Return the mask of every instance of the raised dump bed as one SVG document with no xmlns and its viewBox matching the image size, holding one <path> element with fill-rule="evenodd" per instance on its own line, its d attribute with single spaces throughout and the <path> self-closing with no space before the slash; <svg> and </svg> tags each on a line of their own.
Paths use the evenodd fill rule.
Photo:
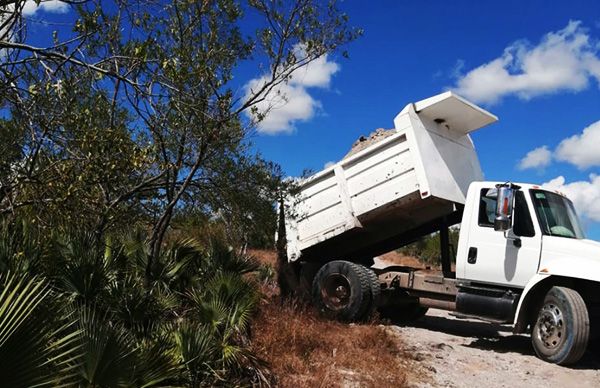
<svg viewBox="0 0 600 388">
<path fill-rule="evenodd" d="M 407 241 L 425 225 L 455 212 L 464 203 L 469 183 L 483 179 L 479 161 L 468 133 L 497 121 L 495 116 L 450 92 L 447 92 L 406 106 L 394 119 L 395 133 L 384 139 L 300 182 L 300 195 L 291 201 L 294 217 L 286 217 L 286 232 L 288 260 L 324 260 L 359 257 L 373 253 L 386 241 L 392 238 L 406 236 Z"/>
</svg>

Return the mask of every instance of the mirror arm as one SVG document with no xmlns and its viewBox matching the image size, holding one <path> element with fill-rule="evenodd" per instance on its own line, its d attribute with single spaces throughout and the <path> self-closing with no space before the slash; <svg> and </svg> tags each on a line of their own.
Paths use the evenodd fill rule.
<svg viewBox="0 0 600 388">
<path fill-rule="evenodd" d="M 512 241 L 513 245 L 518 248 L 520 248 L 522 246 L 522 242 L 521 238 L 513 233 L 512 229 L 510 229 L 504 231 L 504 235 L 506 239 Z"/>
</svg>

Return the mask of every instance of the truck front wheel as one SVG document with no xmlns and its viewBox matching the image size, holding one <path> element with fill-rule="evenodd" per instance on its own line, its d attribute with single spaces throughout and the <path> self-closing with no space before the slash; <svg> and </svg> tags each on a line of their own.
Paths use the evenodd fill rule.
<svg viewBox="0 0 600 388">
<path fill-rule="evenodd" d="M 562 365 L 572 364 L 578 361 L 583 355 L 587 347 L 590 330 L 588 312 L 584 300 L 578 292 L 569 288 L 555 286 L 547 293 L 540 309 L 532 331 L 532 341 L 535 352 L 542 360 Z"/>
<path fill-rule="evenodd" d="M 345 261 L 332 261 L 322 266 L 316 275 L 313 281 L 312 291 L 314 303 L 321 313 L 330 318 L 346 321 L 355 321 L 363 319 L 368 315 L 371 302 L 371 286 L 368 274 L 360 265 Z"/>
</svg>

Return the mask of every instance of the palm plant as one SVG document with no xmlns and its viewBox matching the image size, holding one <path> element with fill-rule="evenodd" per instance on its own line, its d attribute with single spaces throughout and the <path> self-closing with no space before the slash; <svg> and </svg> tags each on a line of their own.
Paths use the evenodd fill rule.
<svg viewBox="0 0 600 388">
<path fill-rule="evenodd" d="M 210 259 L 208 260 L 204 269 L 209 277 L 216 273 L 223 272 L 227 272 L 241 274 L 239 275 L 257 271 L 260 265 L 249 255 L 237 252 L 233 248 L 226 245 L 221 240 L 213 240 L 207 255 Z"/>
<path fill-rule="evenodd" d="M 1 382 L 10 386 L 45 386 L 115 387 L 130 386 L 148 387 L 160 385 L 179 386 L 209 386 L 265 380 L 262 373 L 263 366 L 249 350 L 250 322 L 259 300 L 256 285 L 244 275 L 259 268 L 253 260 L 216 241 L 206 247 L 194 239 L 180 238 L 172 240 L 153 263 L 150 282 L 146 277 L 148 249 L 141 232 L 125 235 L 116 234 L 102 242 L 93 234 L 65 229 L 54 231 L 43 239 L 24 223 L 22 227 L 0 225 L 0 279 L 4 279 L 0 291 L 0 374 Z M 41 274 L 30 278 L 24 274 L 34 272 Z M 9 270 L 19 271 L 10 275 Z"/>
<path fill-rule="evenodd" d="M 116 276 L 116 270 L 113 266 L 114 262 L 111 256 L 105 256 L 105 246 L 99 244 L 95 235 L 91 233 L 67 230 L 54 233 L 51 251 L 53 266 L 46 271 L 60 288 L 64 292 L 77 302 L 91 302 L 105 296 L 109 282 Z"/>
<path fill-rule="evenodd" d="M 197 387 L 207 381 L 214 381 L 217 376 L 214 368 L 214 361 L 217 357 L 217 346 L 212 329 L 207 325 L 187 320 L 183 320 L 176 328 L 173 332 L 172 337 L 177 349 L 177 353 L 180 364 L 184 366 L 186 384 L 192 387 Z"/>
<path fill-rule="evenodd" d="M 122 279 L 110 283 L 107 297 L 105 301 L 106 309 L 111 313 L 114 318 L 120 322 L 137 337 L 142 338 L 150 337 L 157 324 L 175 317 L 178 311 L 180 301 L 174 292 L 167 288 L 154 287 L 149 290 L 144 287 L 144 278 L 128 272 Z"/>
<path fill-rule="evenodd" d="M 175 291 L 181 292 L 197 283 L 203 274 L 202 270 L 206 265 L 206 258 L 201 246 L 196 240 L 188 238 L 183 238 L 171 242 L 158 258 L 154 262 L 152 278 L 163 286 Z"/>
<path fill-rule="evenodd" d="M 163 336 L 155 340 L 150 339 L 140 342 L 118 322 L 114 322 L 108 314 L 99 314 L 93 306 L 78 306 L 80 334 L 79 338 L 83 353 L 82 361 L 77 369 L 80 386 L 99 387 L 128 387 L 132 386 L 145 387 L 156 386 L 167 380 L 176 378 L 179 374 L 179 366 L 173 354 L 172 345 Z"/>
<path fill-rule="evenodd" d="M 203 368 L 198 364 L 197 360 L 184 357 L 184 361 L 192 376 L 196 375 L 198 370 L 209 370 L 217 377 L 240 375 L 250 372 L 258 376 L 263 376 L 261 370 L 263 366 L 257 358 L 251 353 L 249 345 L 249 326 L 251 318 L 256 309 L 259 297 L 255 287 L 237 273 L 218 273 L 206 283 L 202 289 L 192 289 L 187 294 L 192 306 L 191 317 L 198 323 L 193 334 L 189 333 L 189 326 L 183 326 L 181 335 L 187 338 L 193 335 L 195 339 L 186 343 L 201 344 L 204 348 L 197 349 L 197 353 L 208 347 L 210 351 L 212 362 Z M 205 337 L 210 339 L 207 345 Z"/>
<path fill-rule="evenodd" d="M 74 382 L 75 376 L 74 370 L 80 361 L 81 353 L 77 339 L 78 332 L 74 330 L 75 320 L 71 314 L 60 314 L 61 310 L 47 282 L 39 278 L 28 278 L 22 275 L 6 274 L 3 280 L 0 296 L 0 361 L 0 380 L 5 387 L 71 386 Z M 52 315 L 51 310 L 60 312 Z"/>
</svg>

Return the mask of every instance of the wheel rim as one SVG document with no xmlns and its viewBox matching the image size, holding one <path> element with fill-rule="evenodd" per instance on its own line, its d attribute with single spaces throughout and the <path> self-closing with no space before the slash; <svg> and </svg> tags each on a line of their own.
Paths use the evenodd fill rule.
<svg viewBox="0 0 600 388">
<path fill-rule="evenodd" d="M 564 338 L 564 323 L 562 311 L 554 304 L 547 304 L 542 307 L 537 322 L 537 338 L 541 344 L 548 349 L 554 349 L 561 345 Z"/>
<path fill-rule="evenodd" d="M 349 304 L 351 293 L 351 288 L 349 279 L 341 274 L 337 273 L 335 274 L 331 274 L 326 277 L 321 288 L 321 296 L 324 303 L 329 309 L 337 311 L 342 309 Z"/>
</svg>

